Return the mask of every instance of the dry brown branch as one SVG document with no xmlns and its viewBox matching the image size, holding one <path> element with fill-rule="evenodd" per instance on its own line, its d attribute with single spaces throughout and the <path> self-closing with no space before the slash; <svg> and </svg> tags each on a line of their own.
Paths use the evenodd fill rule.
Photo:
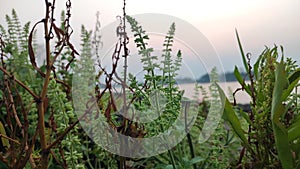
<svg viewBox="0 0 300 169">
<path fill-rule="evenodd" d="M 38 99 L 40 97 L 38 96 L 27 86 L 19 80 L 17 79 L 12 75 L 4 68 L 0 66 L 0 70 L 5 74 L 11 79 L 17 83 L 23 88 L 31 94 L 34 98 L 34 99 Z"/>
</svg>

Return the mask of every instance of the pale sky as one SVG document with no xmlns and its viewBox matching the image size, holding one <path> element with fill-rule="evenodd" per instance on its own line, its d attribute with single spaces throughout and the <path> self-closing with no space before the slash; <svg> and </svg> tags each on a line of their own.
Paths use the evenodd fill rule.
<svg viewBox="0 0 300 169">
<path fill-rule="evenodd" d="M 127 0 L 127 14 L 132 15 L 146 13 L 158 13 L 165 14 L 177 17 L 193 25 L 205 36 L 215 49 L 219 56 L 225 71 L 232 71 L 235 65 L 242 66 L 241 59 L 235 35 L 235 28 L 238 29 L 244 48 L 246 52 L 251 52 L 254 58 L 260 54 L 263 50 L 265 45 L 271 47 L 275 44 L 284 46 L 286 56 L 292 56 L 299 64 L 300 60 L 300 0 L 184 0 L 153 0 L 149 1 L 139 0 Z M 117 15 L 122 15 L 122 0 L 72 0 L 72 11 L 71 24 L 75 32 L 74 37 L 75 41 L 79 40 L 80 27 L 82 23 L 89 29 L 94 29 L 95 15 L 98 10 L 100 13 L 100 20 L 103 27 L 115 21 Z M 5 23 L 5 14 L 10 14 L 12 8 L 15 8 L 22 23 L 29 20 L 33 23 L 41 20 L 44 15 L 44 0 L 0 0 L 0 24 Z M 57 9 L 56 7 L 57 18 L 59 21 L 60 12 L 64 7 L 65 1 L 57 0 Z M 192 71 L 196 70 L 197 65 L 190 65 Z"/>
</svg>

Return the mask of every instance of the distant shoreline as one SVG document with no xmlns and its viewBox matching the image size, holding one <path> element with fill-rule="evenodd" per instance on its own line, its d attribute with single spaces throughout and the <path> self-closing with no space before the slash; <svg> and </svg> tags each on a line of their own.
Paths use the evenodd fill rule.
<svg viewBox="0 0 300 169">
<path fill-rule="evenodd" d="M 221 87 L 228 98 L 230 99 L 232 98 L 231 94 L 237 89 L 242 87 L 241 86 L 238 81 L 235 81 L 231 82 L 218 82 L 219 86 Z M 178 83 L 178 86 L 180 90 L 184 90 L 184 94 L 183 96 L 187 98 L 192 99 L 195 93 L 195 84 L 196 82 L 192 83 Z M 249 95 L 244 91 L 241 91 L 236 93 L 236 97 L 235 95 L 238 104 L 249 104 L 251 100 Z M 203 88 L 207 93 L 209 97 L 209 89 L 210 83 L 197 83 L 198 85 L 203 87 Z M 198 101 L 202 101 L 203 97 L 200 90 L 199 98 L 200 100 Z M 249 81 L 246 81 L 246 83 L 249 83 Z M 229 100 L 232 101 L 233 103 L 233 100 Z"/>
<path fill-rule="evenodd" d="M 177 84 L 189 84 L 197 82 L 198 83 L 210 83 L 210 76 L 208 73 L 204 75 L 197 79 L 193 79 L 188 77 L 180 77 L 175 79 Z M 219 79 L 219 82 L 237 82 L 237 80 L 234 74 L 234 72 L 228 72 L 224 74 L 225 75 L 221 77 L 220 75 Z M 242 77 L 245 77 L 245 80 L 248 81 L 249 79 L 247 75 L 247 73 L 243 72 L 241 74 Z"/>
</svg>

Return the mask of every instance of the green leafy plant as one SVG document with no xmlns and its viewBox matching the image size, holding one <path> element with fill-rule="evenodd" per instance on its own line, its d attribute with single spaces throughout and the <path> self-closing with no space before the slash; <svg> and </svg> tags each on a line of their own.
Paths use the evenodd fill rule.
<svg viewBox="0 0 300 169">
<path fill-rule="evenodd" d="M 228 121 L 234 131 L 241 141 L 243 147 L 237 167 L 264 168 L 294 168 L 298 165 L 299 157 L 294 154 L 299 150 L 294 148 L 299 144 L 297 140 L 299 136 L 298 134 L 292 137 L 291 131 L 293 130 L 291 126 L 297 127 L 297 123 L 299 107 L 297 103 L 299 99 L 299 95 L 297 92 L 297 88 L 300 77 L 299 74 L 299 68 L 289 59 L 284 60 L 283 54 L 280 62 L 277 61 L 278 55 L 278 47 L 276 46 L 272 49 L 266 48 L 257 60 L 252 68 L 250 61 L 249 54 L 245 56 L 238 34 L 237 33 L 238 43 L 240 48 L 245 69 L 251 81 L 247 84 L 237 68 L 235 68 L 235 75 L 242 87 L 251 98 L 251 110 L 248 114 L 242 111 L 235 111 L 221 89 L 219 88 L 220 93 L 222 93 L 222 99 L 225 100 L 225 106 L 223 118 Z M 242 117 L 247 121 L 248 127 L 248 132 L 244 131 L 238 115 Z M 293 89 L 297 93 L 292 93 Z"/>
<path fill-rule="evenodd" d="M 180 69 L 183 55 L 180 51 L 173 51 L 176 25 L 172 23 L 164 39 L 161 56 L 154 55 L 155 50 L 148 43 L 150 38 L 140 24 L 133 18 L 127 15 L 125 9 L 126 4 L 124 0 L 123 15 L 117 28 L 118 39 L 112 58 L 111 70 L 105 69 L 106 65 L 96 61 L 93 56 L 100 58 L 98 51 L 101 45 L 99 14 L 94 32 L 81 27 L 81 47 L 80 58 L 76 59 L 77 52 L 69 39 L 73 31 L 69 23 L 70 19 L 71 0 L 66 0 L 66 11 L 61 13 L 61 22 L 58 27 L 54 17 L 55 1 L 45 0 L 45 17 L 31 27 L 29 22 L 22 26 L 14 9 L 11 16 L 6 15 L 7 30 L 0 24 L 0 138 L 0 168 L 121 168 L 158 168 L 192 169 L 217 168 L 300 168 L 300 143 L 299 90 L 300 70 L 293 60 L 282 57 L 278 62 L 278 47 L 265 49 L 252 67 L 250 63 L 250 55 L 245 55 L 238 34 L 237 36 L 247 77 L 244 77 L 236 67 L 234 73 L 243 90 L 251 97 L 251 112 L 245 112 L 232 105 L 218 85 L 218 72 L 214 68 L 210 75 L 212 82 L 208 91 L 198 85 L 195 89 L 195 97 L 191 100 L 183 97 L 183 93 L 177 85 L 175 79 Z M 92 126 L 88 132 L 78 125 L 80 120 L 98 119 L 88 125 L 96 125 L 103 121 L 108 123 L 115 131 L 132 138 L 145 138 L 154 136 L 167 130 L 181 113 L 199 113 L 192 128 L 189 123 L 190 119 L 185 119 L 184 125 L 180 126 L 187 136 L 178 144 L 164 153 L 152 157 L 141 159 L 128 158 L 113 154 L 95 144 L 89 135 L 98 134 L 101 140 L 105 133 L 99 133 Z M 128 71 L 129 50 L 127 45 L 132 41 L 127 35 L 126 23 L 129 23 L 143 68 L 142 81 Z M 198 142 L 205 120 L 215 120 L 208 115 L 208 109 L 215 114 L 222 105 L 223 100 L 225 104 L 223 117 L 215 131 L 205 143 Z M 36 62 L 36 44 L 35 33 L 38 25 L 43 25 L 45 45 L 44 61 L 41 65 Z M 157 116 L 158 118 L 148 123 L 139 123 L 127 118 L 135 113 L 131 111 L 130 106 L 147 117 Z M 72 102 L 75 97 L 72 92 L 78 92 L 80 99 L 76 104 L 79 109 L 76 117 Z M 126 140 L 117 140 L 121 152 L 126 150 Z M 201 91 L 204 98 L 200 103 L 198 96 Z M 80 83 L 71 83 L 75 76 Z M 119 87 L 121 92 L 116 92 L 115 85 Z M 98 110 L 91 110 L 95 104 Z M 114 142 L 108 145 L 115 146 Z"/>
<path fill-rule="evenodd" d="M 54 4 L 45 0 L 46 13 L 45 18 L 35 24 L 31 29 L 29 22 L 22 28 L 16 13 L 14 9 L 12 12 L 12 17 L 6 16 L 8 31 L 5 30 L 3 26 L 0 27 L 1 33 L 1 64 L 0 68 L 1 72 L 1 91 L 2 95 L 1 102 L 1 124 L 6 127 L 1 132 L 6 141 L 2 142 L 0 159 L 2 168 L 44 168 L 61 166 L 65 168 L 69 166 L 73 168 L 80 166 L 78 160 L 81 156 L 78 150 L 78 138 L 71 136 L 78 129 L 74 127 L 78 122 L 78 120 L 74 120 L 74 116 L 68 95 L 70 87 L 66 79 L 56 74 L 57 60 L 64 59 L 60 57 L 65 48 L 71 52 L 69 54 L 73 59 L 77 53 L 73 46 L 69 40 L 70 34 L 70 26 L 69 22 L 71 5 L 69 0 L 66 5 L 67 15 L 63 22 L 64 27 L 60 28 L 56 25 L 54 15 Z M 35 39 L 35 30 L 39 24 L 44 24 L 45 42 L 45 62 L 42 66 L 36 63 Z M 67 74 L 68 65 L 66 66 L 63 74 Z M 52 47 L 52 42 L 56 37 L 56 43 Z M 73 60 L 65 63 L 69 65 Z"/>
</svg>

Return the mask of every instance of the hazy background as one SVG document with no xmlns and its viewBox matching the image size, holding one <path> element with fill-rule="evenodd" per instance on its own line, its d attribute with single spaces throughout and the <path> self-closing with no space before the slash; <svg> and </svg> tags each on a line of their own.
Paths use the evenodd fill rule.
<svg viewBox="0 0 300 169">
<path fill-rule="evenodd" d="M 254 59 L 263 51 L 265 45 L 271 47 L 275 44 L 284 46 L 285 52 L 285 56 L 292 56 L 299 64 L 300 60 L 300 0 L 207 0 L 153 0 L 149 1 L 141 0 L 127 0 L 127 14 L 131 15 L 143 13 L 161 13 L 175 16 L 189 22 L 205 35 L 214 47 L 220 58 L 225 71 L 232 71 L 235 65 L 242 67 L 241 59 L 234 31 L 237 28 L 241 38 L 245 51 L 251 53 Z M 72 11 L 71 24 L 74 30 L 73 40 L 78 49 L 80 44 L 79 37 L 81 24 L 83 24 L 89 29 L 94 29 L 96 11 L 100 11 L 100 19 L 102 27 L 104 27 L 112 22 L 116 21 L 116 15 L 122 15 L 122 9 L 123 1 L 119 0 L 72 0 Z M 12 8 L 15 8 L 23 24 L 27 21 L 34 23 L 42 19 L 44 15 L 44 0 L 0 0 L 0 24 L 5 24 L 5 14 L 10 14 Z M 56 17 L 58 21 L 60 17 L 60 13 L 64 8 L 65 1 L 57 0 Z"/>
</svg>

